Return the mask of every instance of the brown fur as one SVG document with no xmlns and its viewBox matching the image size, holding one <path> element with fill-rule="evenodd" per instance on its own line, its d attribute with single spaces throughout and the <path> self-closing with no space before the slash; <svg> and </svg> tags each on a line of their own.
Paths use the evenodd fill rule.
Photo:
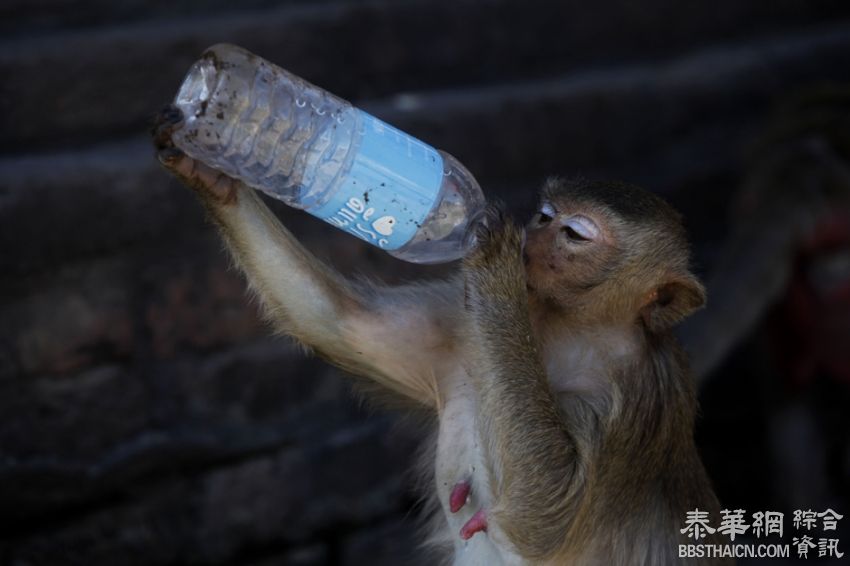
<svg viewBox="0 0 850 566">
<path fill-rule="evenodd" d="M 163 163 L 198 193 L 275 326 L 338 365 L 414 401 L 437 417 L 438 430 L 425 458 L 435 516 L 431 541 L 454 552 L 454 564 L 675 564 L 686 512 L 698 507 L 718 515 L 718 507 L 692 439 L 696 400 L 685 359 L 670 333 L 670 327 L 704 303 L 704 289 L 688 270 L 688 250 L 678 214 L 655 195 L 627 185 L 551 180 L 542 192 L 555 217 L 539 216 L 527 226 L 527 242 L 523 251 L 523 232 L 497 209 L 490 209 L 476 233 L 477 245 L 467 256 L 457 277 L 444 281 L 392 288 L 349 282 L 316 260 L 283 228 L 253 192 L 178 153 L 169 144 L 169 132 L 178 122 L 172 114 L 163 118 L 156 134 Z M 600 230 L 590 242 L 571 239 L 561 224 L 577 213 L 591 219 Z M 488 530 L 462 543 L 458 529 L 478 508 L 487 512 Z M 467 480 L 473 488 L 466 506 L 454 513 L 446 506 L 451 484 Z"/>
</svg>

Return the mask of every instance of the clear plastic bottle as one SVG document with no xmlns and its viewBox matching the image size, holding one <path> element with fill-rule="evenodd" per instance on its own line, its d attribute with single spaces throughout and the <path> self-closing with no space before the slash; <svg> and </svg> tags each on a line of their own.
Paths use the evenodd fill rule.
<svg viewBox="0 0 850 566">
<path fill-rule="evenodd" d="M 174 143 L 189 155 L 297 208 L 302 209 L 387 251 L 397 258 L 418 263 L 441 263 L 462 257 L 471 242 L 464 238 L 468 224 L 484 207 L 484 196 L 472 175 L 450 155 L 439 151 L 356 108 L 349 103 L 236 46 L 221 44 L 210 47 L 189 71 L 174 101 L 185 117 L 181 126 L 173 135 Z"/>
</svg>

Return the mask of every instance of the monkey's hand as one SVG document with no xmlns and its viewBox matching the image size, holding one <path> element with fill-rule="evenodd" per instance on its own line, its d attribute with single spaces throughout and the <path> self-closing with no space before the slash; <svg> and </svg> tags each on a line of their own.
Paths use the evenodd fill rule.
<svg viewBox="0 0 850 566">
<path fill-rule="evenodd" d="M 487 304 L 498 303 L 503 307 L 510 305 L 517 307 L 527 302 L 525 271 L 522 258 L 522 253 L 525 237 L 524 231 L 511 220 L 500 205 L 491 205 L 486 209 L 483 219 L 473 228 L 476 241 L 476 245 L 467 255 L 463 263 L 465 286 L 465 302 L 467 310 L 475 313 L 484 314 L 488 309 L 484 308 Z"/>
<path fill-rule="evenodd" d="M 211 200 L 217 204 L 231 204 L 235 202 L 238 189 L 244 185 L 240 182 L 188 156 L 175 146 L 172 137 L 173 132 L 179 127 L 183 120 L 183 114 L 175 105 L 169 105 L 162 110 L 154 117 L 154 121 L 151 131 L 156 149 L 159 162 L 170 172 L 185 184 L 197 192 L 202 198 Z"/>
</svg>

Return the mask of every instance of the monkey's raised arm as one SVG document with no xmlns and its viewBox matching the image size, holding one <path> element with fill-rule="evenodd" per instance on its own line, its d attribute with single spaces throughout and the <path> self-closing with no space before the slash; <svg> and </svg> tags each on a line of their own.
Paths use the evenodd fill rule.
<svg viewBox="0 0 850 566">
<path fill-rule="evenodd" d="M 491 208 L 485 225 L 477 229 L 478 246 L 464 261 L 466 288 L 466 307 L 470 314 L 475 350 L 480 353 L 475 368 L 480 397 L 479 416 L 494 503 L 493 509 L 487 510 L 488 522 L 496 524 L 525 559 L 543 559 L 555 552 L 564 539 L 575 487 L 576 461 L 575 445 L 560 415 L 557 404 L 549 385 L 529 318 L 525 271 L 522 261 L 522 232 Z"/>
<path fill-rule="evenodd" d="M 234 180 L 184 155 L 170 143 L 170 131 L 176 120 L 165 111 L 155 132 L 160 161 L 176 176 L 195 190 L 215 222 L 231 253 L 261 301 L 266 314 L 280 331 L 294 337 L 344 369 L 366 376 L 399 393 L 428 405 L 436 404 L 437 394 L 431 357 L 446 341 L 436 320 L 442 309 L 432 307 L 423 297 L 414 298 L 412 293 L 401 290 L 379 290 L 353 284 L 314 257 L 286 230 L 254 191 Z M 430 294 L 430 302 L 437 302 L 437 294 Z"/>
</svg>

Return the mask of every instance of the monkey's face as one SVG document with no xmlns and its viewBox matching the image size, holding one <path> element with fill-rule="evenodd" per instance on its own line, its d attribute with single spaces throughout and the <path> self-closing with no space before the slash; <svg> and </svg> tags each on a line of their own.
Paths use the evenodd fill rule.
<svg viewBox="0 0 850 566">
<path fill-rule="evenodd" d="M 575 303 L 590 294 L 595 288 L 608 279 L 620 256 L 615 226 L 603 211 L 595 207 L 565 200 L 545 199 L 527 226 L 527 240 L 524 256 L 529 290 L 544 299 L 554 300 L 565 306 Z"/>
<path fill-rule="evenodd" d="M 527 226 L 527 241 L 524 252 L 529 297 L 541 300 L 546 309 L 566 311 L 576 320 L 612 323 L 639 323 L 653 331 L 664 331 L 704 303 L 704 289 L 688 268 L 689 256 L 686 237 L 679 214 L 660 198 L 638 187 L 617 183 L 586 182 L 582 180 L 566 181 L 555 178 L 544 184 L 540 207 Z"/>
</svg>

